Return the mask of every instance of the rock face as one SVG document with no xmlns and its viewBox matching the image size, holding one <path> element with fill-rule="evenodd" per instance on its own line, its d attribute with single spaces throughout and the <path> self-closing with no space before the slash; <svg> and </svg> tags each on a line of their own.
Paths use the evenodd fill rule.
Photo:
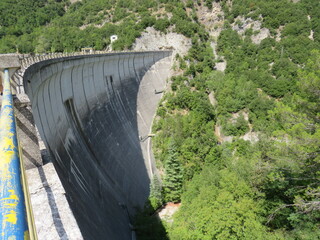
<svg viewBox="0 0 320 240">
<path fill-rule="evenodd" d="M 176 52 L 177 53 L 181 55 L 185 55 L 191 47 L 192 46 L 191 39 L 189 39 L 181 34 L 173 33 L 172 32 L 165 34 L 155 30 L 153 27 L 148 27 L 144 33 L 142 33 L 141 37 L 136 39 L 136 41 L 133 46 L 133 50 L 139 51 L 166 50 L 171 50 L 173 51 L 173 55 L 174 57 Z"/>
<path fill-rule="evenodd" d="M 260 42 L 264 39 L 269 37 L 270 36 L 270 32 L 269 29 L 265 28 L 261 28 L 261 21 L 256 21 L 250 18 L 246 18 L 238 16 L 235 20 L 235 23 L 231 24 L 234 26 L 232 26 L 233 30 L 237 31 L 239 35 L 244 36 L 246 30 L 251 29 L 253 30 L 253 34 L 251 37 L 252 42 L 256 44 L 260 44 Z"/>
<path fill-rule="evenodd" d="M 227 64 L 223 57 L 224 56 L 218 56 L 217 49 L 217 40 L 223 28 L 224 20 L 224 13 L 221 6 L 219 2 L 213 2 L 212 5 L 212 9 L 210 9 L 204 5 L 204 3 L 200 4 L 202 5 L 197 5 L 197 16 L 199 20 L 200 23 L 204 25 L 206 30 L 212 38 L 213 40 L 210 44 L 213 50 L 214 55 L 216 60 L 218 60 L 215 65 L 216 70 L 221 71 L 225 71 Z"/>
<path fill-rule="evenodd" d="M 67 198 L 85 239 L 131 239 L 132 216 L 135 212 L 136 207 L 142 207 L 149 193 L 150 177 L 155 170 L 150 149 L 150 140 L 148 136 L 154 114 L 168 75 L 171 64 L 171 52 L 117 53 L 101 55 L 77 56 L 47 60 L 32 65 L 25 71 L 24 78 L 25 90 L 31 101 L 34 117 L 40 133 L 53 160 L 55 167 L 65 189 Z M 58 232 L 60 237 L 64 236 L 63 232 Z"/>
<path fill-rule="evenodd" d="M 178 211 L 181 205 L 181 203 L 174 203 L 170 202 L 156 212 L 157 216 L 163 221 L 168 222 L 166 223 L 172 224 L 173 222 L 173 217 L 174 213 Z"/>
<path fill-rule="evenodd" d="M 207 7 L 202 4 L 199 6 L 197 6 L 197 16 L 199 20 L 199 22 L 205 26 L 207 31 L 214 39 L 217 39 L 219 35 L 222 30 L 224 22 L 224 13 L 221 6 L 219 2 L 213 2 L 212 4 L 212 8 L 211 10 Z"/>
<path fill-rule="evenodd" d="M 255 35 L 251 36 L 251 38 L 253 42 L 253 43 L 257 44 L 261 44 L 259 43 L 264 39 L 269 37 L 270 36 L 270 32 L 269 29 L 265 28 L 262 28 L 258 31 L 260 32 Z"/>
</svg>

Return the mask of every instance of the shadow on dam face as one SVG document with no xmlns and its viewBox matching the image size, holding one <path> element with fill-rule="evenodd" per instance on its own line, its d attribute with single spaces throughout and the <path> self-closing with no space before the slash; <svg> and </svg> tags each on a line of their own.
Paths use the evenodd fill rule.
<svg viewBox="0 0 320 240">
<path fill-rule="evenodd" d="M 54 160 L 54 165 L 66 191 L 68 200 L 85 239 L 131 239 L 131 220 L 137 207 L 143 207 L 149 193 L 150 178 L 155 169 L 152 155 L 150 151 L 150 140 L 140 141 L 149 134 L 155 110 L 162 94 L 155 94 L 163 90 L 170 71 L 171 61 L 171 51 L 162 52 L 114 53 L 102 55 L 79 56 L 48 60 L 37 63 L 29 67 L 24 74 L 24 84 L 26 92 L 31 101 L 34 118 L 40 133 L 48 149 Z"/>
</svg>

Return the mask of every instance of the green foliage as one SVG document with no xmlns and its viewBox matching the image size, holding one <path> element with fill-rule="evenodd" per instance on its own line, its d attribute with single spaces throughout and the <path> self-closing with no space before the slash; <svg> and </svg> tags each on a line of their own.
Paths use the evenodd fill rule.
<svg viewBox="0 0 320 240">
<path fill-rule="evenodd" d="M 162 109 L 166 109 L 164 118 L 158 121 L 158 133 L 155 139 L 155 147 L 158 151 L 156 155 L 161 160 L 165 159 L 171 137 L 176 140 L 179 160 L 182 164 L 186 189 L 182 194 L 182 206 L 174 221 L 173 228 L 168 231 L 171 239 L 249 239 L 253 238 L 270 239 L 313 239 L 317 234 L 319 211 L 307 206 L 316 206 L 318 200 L 316 196 L 319 185 L 316 181 L 318 177 L 319 162 L 317 150 L 319 146 L 318 136 L 319 112 L 318 78 L 319 74 L 318 54 L 316 50 L 308 61 L 312 49 L 317 48 L 317 40 L 313 41 L 308 38 L 312 24 L 306 20 L 306 8 L 299 4 L 270 1 L 279 8 L 270 8 L 270 2 L 254 1 L 233 1 L 232 10 L 228 12 L 223 4 L 229 18 L 242 14 L 258 19 L 259 13 L 264 16 L 263 25 L 274 29 L 283 24 L 287 24 L 282 33 L 282 40 L 278 42 L 271 38 L 264 39 L 259 46 L 251 43 L 249 31 L 246 37 L 242 38 L 226 24 L 218 39 L 218 53 L 224 56 L 227 62 L 227 68 L 224 74 L 210 70 L 203 71 L 198 67 L 205 63 L 205 57 L 210 52 L 206 45 L 205 38 L 192 37 L 192 46 L 186 58 L 190 64 L 183 77 L 175 77 L 172 81 L 173 94 L 168 94 L 162 105 Z M 204 151 L 198 147 L 200 140 L 199 135 L 204 134 L 198 123 L 206 124 L 208 133 L 213 133 L 215 118 L 221 124 L 225 134 L 240 136 L 248 131 L 250 122 L 253 131 L 259 131 L 260 140 L 254 145 L 242 140 L 236 140 L 232 143 L 208 147 L 210 134 L 206 134 L 202 146 Z M 197 118 L 194 114 L 204 113 L 206 108 L 197 109 L 196 99 L 205 101 L 207 92 L 213 91 L 217 106 L 212 108 L 212 118 Z M 247 215 L 243 216 L 232 203 L 233 193 L 247 189 L 252 192 L 236 197 L 238 205 L 244 204 L 239 209 L 246 209 Z M 230 114 L 244 110 L 249 112 L 249 123 L 241 117 L 231 121 Z M 239 189 L 228 192 L 219 181 L 222 177 L 225 182 L 236 182 Z M 220 191 L 229 196 L 219 206 Z M 215 177 L 214 184 L 206 182 L 211 172 Z M 278 16 L 282 10 L 289 16 Z M 233 219 L 232 224 L 228 225 L 228 219 Z M 190 119 L 193 126 L 186 124 Z M 226 181 L 221 175 L 229 176 Z M 180 19 L 187 19 L 180 13 Z M 224 209 L 227 201 L 229 209 Z M 248 224 L 247 228 L 240 224 Z M 294 11 L 299 17 L 293 16 Z M 254 206 L 249 203 L 258 203 Z"/>
<path fill-rule="evenodd" d="M 0 7 L 4 9 L 0 19 L 0 52 L 19 52 L 23 53 L 34 52 L 40 53 L 49 52 L 64 52 L 79 51 L 84 47 L 92 47 L 97 50 L 104 50 L 110 42 L 109 37 L 114 34 L 118 34 L 119 40 L 114 43 L 113 49 L 118 50 L 129 49 L 135 40 L 146 27 L 155 25 L 156 18 L 151 16 L 146 9 L 157 6 L 157 2 L 152 0 L 146 1 L 134 0 L 128 1 L 100 0 L 96 0 L 76 2 L 70 5 L 68 1 L 48 1 L 44 0 L 34 3 L 28 0 L 23 0 L 16 3 L 14 8 L 8 7 L 9 1 L 5 1 Z M 168 25 L 168 21 L 156 25 L 164 31 Z M 98 28 L 95 24 L 102 24 L 103 28 Z M 117 25 L 109 24 L 110 21 L 117 23 Z M 82 30 L 78 29 L 82 26 Z"/>
<path fill-rule="evenodd" d="M 265 239 L 269 235 L 264 227 L 261 222 L 261 218 L 259 215 L 262 211 L 262 203 L 247 183 L 231 172 L 226 169 L 218 171 L 215 166 L 209 165 L 199 175 L 194 177 L 192 181 L 188 184 L 187 189 L 182 198 L 183 204 L 175 218 L 172 231 L 169 232 L 172 239 Z"/>
<path fill-rule="evenodd" d="M 34 2 L 29 0 L 13 1 L 5 0 L 1 2 L 0 11 L 1 9 L 0 24 L 1 28 L 0 33 L 0 50 L 2 53 L 13 52 L 25 52 L 23 53 L 33 52 L 35 47 L 36 42 L 32 39 L 36 37 L 34 32 L 38 28 L 47 24 L 51 21 L 65 14 L 65 8 L 68 4 L 67 1 L 49 1 L 43 0 Z M 9 41 L 7 40 L 12 38 L 16 39 L 16 43 Z"/>
<path fill-rule="evenodd" d="M 194 1 L 192 0 L 188 0 L 186 3 L 186 7 L 191 8 L 193 8 L 194 4 Z"/>
<path fill-rule="evenodd" d="M 317 226 L 317 220 L 320 213 L 316 206 L 319 199 L 317 193 L 319 190 L 319 173 L 320 165 L 318 150 L 320 145 L 319 136 L 319 122 L 318 111 L 313 108 L 318 108 L 319 97 L 318 91 L 314 89 L 309 91 L 307 86 L 311 86 L 317 79 L 320 67 L 317 63 L 320 55 L 318 51 L 314 51 L 310 59 L 306 65 L 307 69 L 299 71 L 299 75 L 300 81 L 298 85 L 299 91 L 284 102 L 278 102 L 273 110 L 268 112 L 271 120 L 278 123 L 277 130 L 273 132 L 273 136 L 277 141 L 268 143 L 271 147 L 266 151 L 265 155 L 273 164 L 273 168 L 269 170 L 261 188 L 265 192 L 267 201 L 267 206 L 268 211 L 273 213 L 269 223 L 272 228 L 286 228 L 293 231 L 287 232 L 288 238 L 312 239 L 314 235 L 314 231 L 318 231 Z"/>
<path fill-rule="evenodd" d="M 175 143 L 171 141 L 169 144 L 168 154 L 168 158 L 166 160 L 164 165 L 165 171 L 165 175 L 163 183 L 164 196 L 166 201 L 169 202 L 178 202 L 180 199 L 182 191 L 182 182 L 183 176 L 181 164 L 179 161 Z"/>
<path fill-rule="evenodd" d="M 283 49 L 283 54 L 286 56 L 290 57 L 294 63 L 299 63 L 299 64 L 303 63 L 307 61 L 309 57 L 309 52 L 314 49 L 316 49 L 320 46 L 318 44 L 311 40 L 306 36 L 301 35 L 297 37 L 290 36 L 285 38 L 281 40 L 279 48 L 281 45 L 281 52 Z"/>
<path fill-rule="evenodd" d="M 201 42 L 201 40 L 197 38 L 193 38 L 192 41 L 192 46 L 187 55 L 186 58 L 194 61 L 194 71 L 191 71 L 191 69 L 188 70 L 193 73 L 194 76 L 196 72 L 199 73 L 208 73 L 212 71 L 214 67 L 214 57 L 213 50 L 210 45 L 209 43 L 205 43 Z"/>
<path fill-rule="evenodd" d="M 296 78 L 297 76 L 297 69 L 298 69 L 296 65 L 292 63 L 289 59 L 285 58 L 281 58 L 281 59 L 276 60 L 272 66 L 272 72 L 277 78 L 282 77 L 284 77 L 290 80 Z"/>
<path fill-rule="evenodd" d="M 248 123 L 244 118 L 242 114 L 241 116 L 236 119 L 235 122 L 229 122 L 225 124 L 224 123 L 223 131 L 225 135 L 230 136 L 239 136 L 243 135 L 249 131 L 249 128 Z"/>
<path fill-rule="evenodd" d="M 162 32 L 166 32 L 166 30 L 170 25 L 170 21 L 166 18 L 164 19 L 160 19 L 156 20 L 154 27 L 157 30 Z"/>
<path fill-rule="evenodd" d="M 26 33 L 29 34 L 32 32 L 34 28 L 41 26 L 47 23 L 53 19 L 64 14 L 64 6 L 66 5 L 66 1 L 62 1 L 58 2 L 54 1 L 40 0 L 35 2 L 26 0 L 13 1 L 5 0 L 1 2 L 0 11 L 1 9 L 0 25 L 8 35 L 12 35 L 19 36 Z"/>
<path fill-rule="evenodd" d="M 219 104 L 217 110 L 219 114 L 224 114 L 228 112 L 236 112 L 246 107 L 252 100 L 256 98 L 258 94 L 253 83 L 251 82 L 244 76 L 240 78 L 236 78 L 233 74 L 229 74 L 223 77 L 219 74 L 217 79 L 215 79 L 216 75 L 217 74 L 213 74 L 209 76 L 208 82 L 209 81 L 213 83 L 208 83 L 216 93 L 215 95 Z"/>
<path fill-rule="evenodd" d="M 241 41 L 239 36 L 236 31 L 235 31 L 230 28 L 225 28 L 227 29 L 223 30 L 219 36 L 218 45 L 218 50 L 220 51 L 222 55 L 225 55 L 234 50 L 241 44 Z"/>
<path fill-rule="evenodd" d="M 267 1 L 257 0 L 253 1 L 249 0 L 236 0 L 238 1 L 233 1 L 232 8 L 228 8 L 224 2 L 223 4 L 225 13 L 228 20 L 233 21 L 237 16 L 241 16 L 251 17 L 254 19 L 258 19 L 258 15 L 262 15 L 263 19 L 263 27 L 266 27 L 270 29 L 276 29 L 280 26 L 292 22 L 298 22 L 302 24 L 306 18 L 307 12 L 305 6 L 306 5 L 308 6 L 311 2 L 315 3 L 317 1 L 309 1 L 309 3 L 300 3 L 296 4 L 290 1 L 282 0 L 271 0 Z"/>
<path fill-rule="evenodd" d="M 168 93 L 160 106 L 161 112 L 159 109 L 158 113 L 163 113 L 163 119 L 154 122 L 154 131 L 158 130 L 155 139 L 154 137 L 155 155 L 163 164 L 168 157 L 169 147 L 171 139 L 173 139 L 179 150 L 177 153 L 183 168 L 183 180 L 191 179 L 195 173 L 200 171 L 202 166 L 210 152 L 216 143 L 216 139 L 214 135 L 214 119 L 213 109 L 208 100 L 207 95 L 196 92 L 190 92 L 183 88 L 179 90 L 177 99 L 173 94 L 169 95 Z M 186 114 L 173 115 L 172 109 L 179 108 L 182 113 L 185 112 Z"/>
<path fill-rule="evenodd" d="M 162 198 L 162 187 L 160 182 L 157 176 L 155 175 L 154 175 L 151 182 L 150 187 L 150 194 L 149 196 L 150 206 L 153 210 L 154 211 L 158 209 L 162 204 L 163 199 Z"/>
<path fill-rule="evenodd" d="M 315 50 L 311 52 L 311 55 L 309 60 L 308 60 L 306 65 L 305 68 L 299 71 L 299 80 L 298 84 L 300 89 L 301 89 L 301 95 L 308 100 L 310 107 L 314 108 L 312 114 L 312 115 L 316 115 L 319 108 L 318 102 L 320 97 L 320 54 L 319 50 Z"/>
<path fill-rule="evenodd" d="M 274 101 L 266 96 L 260 94 L 257 98 L 252 101 L 249 105 L 250 112 L 249 117 L 251 123 L 254 123 L 254 131 L 258 131 L 262 130 L 264 132 L 268 132 L 269 130 L 273 131 L 269 128 L 271 128 L 267 113 L 270 110 L 274 108 Z"/>
<path fill-rule="evenodd" d="M 197 30 L 197 25 L 189 21 L 182 19 L 180 19 L 176 21 L 175 26 L 175 31 L 178 33 L 180 33 L 190 38 L 194 36 Z"/>
</svg>

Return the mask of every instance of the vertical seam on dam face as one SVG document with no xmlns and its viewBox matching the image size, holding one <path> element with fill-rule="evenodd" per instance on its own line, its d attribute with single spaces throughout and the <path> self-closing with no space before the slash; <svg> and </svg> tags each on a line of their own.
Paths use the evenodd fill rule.
<svg viewBox="0 0 320 240">
<path fill-rule="evenodd" d="M 81 70 L 82 76 L 81 80 L 82 86 L 84 97 L 86 95 L 85 91 L 84 80 L 83 82 L 84 76 L 84 72 L 83 74 L 84 70 L 84 65 L 81 65 L 82 72 Z M 87 99 L 88 98 L 85 98 L 86 106 L 89 112 L 90 109 Z"/>
<path fill-rule="evenodd" d="M 123 240 L 131 239 L 131 220 L 137 208 L 142 208 L 149 194 L 149 186 L 154 164 L 150 163 L 149 151 L 150 143 L 140 141 L 140 136 L 147 136 L 150 132 L 152 120 L 161 94 L 155 94 L 155 88 L 164 89 L 171 65 L 171 51 L 155 52 L 137 53 L 115 53 L 96 56 L 81 56 L 47 60 L 32 65 L 26 70 L 23 78 L 26 92 L 31 100 L 35 121 L 40 133 L 52 155 L 54 165 L 66 191 L 66 195 L 83 235 L 85 239 L 119 239 Z"/>
</svg>

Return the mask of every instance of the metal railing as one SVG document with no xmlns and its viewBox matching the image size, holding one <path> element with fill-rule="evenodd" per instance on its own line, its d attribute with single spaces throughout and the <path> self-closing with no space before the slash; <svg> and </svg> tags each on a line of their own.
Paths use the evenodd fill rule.
<svg viewBox="0 0 320 240">
<path fill-rule="evenodd" d="M 4 72 L 3 87 L 4 85 L 0 121 L 0 222 L 1 228 L 0 239 L 31 240 L 35 240 L 37 239 L 30 202 L 30 198 L 22 160 L 20 153 L 16 130 L 16 124 L 12 97 L 10 83 L 9 71 L 5 68 Z"/>
</svg>

